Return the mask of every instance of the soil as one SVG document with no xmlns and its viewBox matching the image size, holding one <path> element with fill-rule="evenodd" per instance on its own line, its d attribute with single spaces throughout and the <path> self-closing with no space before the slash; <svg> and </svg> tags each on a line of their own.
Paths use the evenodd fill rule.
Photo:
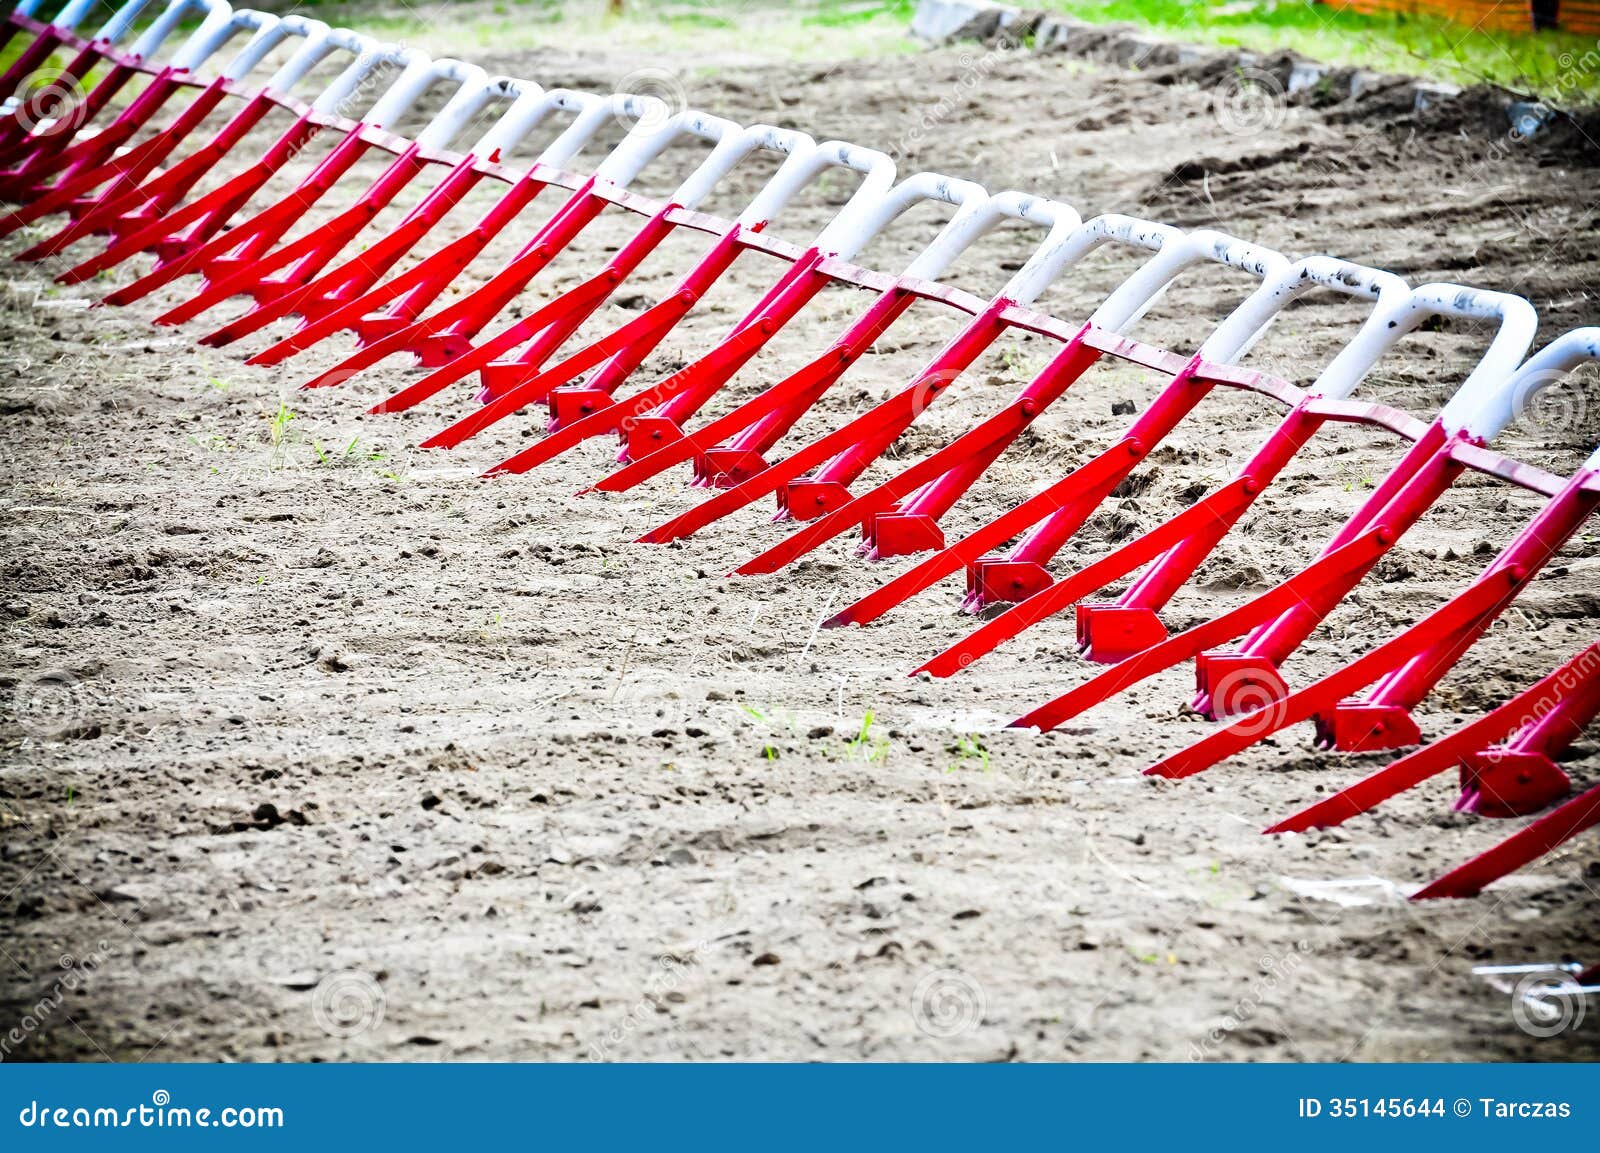
<svg viewBox="0 0 1600 1153">
<path fill-rule="evenodd" d="M 338 339 L 273 369 L 243 364 L 265 337 L 217 350 L 194 342 L 237 302 L 175 332 L 149 323 L 194 288 L 184 280 L 123 309 L 83 307 L 149 267 L 144 257 L 80 288 L 51 288 L 52 265 L 11 264 L 3 311 L 5 713 L 0 725 L 0 1016 L 7 1059 L 58 1059 L 1525 1060 L 1600 1056 L 1600 1020 L 1540 1038 L 1518 1027 L 1509 998 L 1471 975 L 1474 964 L 1600 959 L 1600 843 L 1591 833 L 1473 899 L 1409 904 L 1402 896 L 1520 825 L 1453 812 L 1450 773 L 1335 831 L 1268 838 L 1259 829 L 1391 758 L 1318 753 L 1301 725 L 1188 782 L 1158 783 L 1138 771 L 1204 733 L 1177 669 L 1047 735 L 1002 726 L 1089 675 L 1065 617 L 1049 621 L 948 681 L 906 674 L 973 626 L 947 581 L 868 629 L 819 629 L 822 620 L 912 561 L 867 564 L 843 536 L 772 578 L 722 575 L 789 531 L 759 506 L 668 548 L 626 542 L 705 495 L 675 470 L 625 494 L 574 496 L 610 466 L 615 444 L 598 440 L 529 475 L 481 482 L 476 474 L 540 435 L 530 412 L 445 453 L 414 446 L 475 403 L 466 384 L 399 418 L 361 413 L 420 371 L 393 360 L 332 390 L 294 391 L 352 347 Z M 902 173 L 926 168 L 1188 227 L 1214 227 L 1294 255 L 1329 251 L 1421 282 L 1454 281 L 1527 295 L 1542 315 L 1541 341 L 1593 320 L 1599 252 L 1592 149 L 1569 132 L 1544 143 L 1468 131 L 1449 117 L 1350 118 L 1305 102 L 1229 105 L 1216 78 L 969 47 L 831 66 L 625 54 L 592 42 L 481 62 L 494 69 L 595 91 L 639 75 L 678 77 L 695 107 L 893 150 Z M 1171 605 L 1167 623 L 1182 628 L 1238 603 L 1305 563 L 1399 455 L 1390 435 L 1341 424 L 1317 438 Z M 1460 589 L 1540 503 L 1535 495 L 1472 476 L 1462 481 L 1283 670 L 1294 684 L 1331 670 Z M 1592 530 L 1576 539 L 1417 713 L 1430 738 L 1480 714 L 1593 640 L 1600 613 L 1600 546 Z M 1059 558 L 1073 568 L 1162 519 L 1235 470 L 1280 415 L 1262 396 L 1216 393 Z M 1153 372 L 1105 362 L 1049 411 L 944 521 L 952 540 L 1111 442 L 1163 383 Z M 930 302 L 917 305 L 785 443 L 792 447 L 896 390 L 958 327 L 956 315 Z M 1488 326 L 1451 321 L 1410 336 L 1359 393 L 1429 418 L 1486 347 Z M 896 446 L 896 464 L 929 452 L 994 409 L 1046 361 L 1050 342 L 1006 337 Z M 1506 452 L 1564 475 L 1600 441 L 1595 372 L 1583 370 L 1499 442 Z M 1293 307 L 1245 362 L 1304 386 L 1356 330 L 1361 305 L 1320 293 Z M 1188 354 L 1255 283 L 1244 273 L 1207 267 L 1181 279 L 1132 332 Z M 634 379 L 655 380 L 705 350 L 779 271 L 752 255 L 671 334 Z M 727 396 L 745 397 L 816 356 L 866 299 L 844 288 L 826 292 L 739 376 Z M 516 303 L 522 313 L 590 274 L 639 222 L 615 212 L 584 234 Z M 612 329 L 666 292 L 705 238 L 684 234 L 655 257 L 583 332 Z M 1138 261 L 1110 249 L 1063 277 L 1041 306 L 1078 322 Z M 1039 234 L 1010 228 L 981 242 L 946 279 L 988 295 L 1025 259 Z M 874 268 L 899 269 L 941 220 L 923 208 L 862 255 Z M 851 190 L 838 176 L 771 226 L 803 244 Z M 771 169 L 754 165 L 704 206 L 731 216 Z M 1563 758 L 1580 787 L 1600 780 L 1592 733 Z M 519 224 L 457 283 L 469 289 L 527 235 Z M 677 149 L 640 186 L 665 193 L 697 154 Z M 1341 904 L 1306 883 L 1370 878 Z M 4 241 L 9 256 L 54 230 L 48 221 Z M 320 212 L 353 199 L 364 182 L 350 176 Z"/>
</svg>

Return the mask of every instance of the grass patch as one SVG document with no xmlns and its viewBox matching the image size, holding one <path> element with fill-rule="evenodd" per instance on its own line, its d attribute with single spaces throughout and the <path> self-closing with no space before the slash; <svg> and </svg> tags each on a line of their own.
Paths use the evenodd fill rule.
<svg viewBox="0 0 1600 1153">
<path fill-rule="evenodd" d="M 605 0 L 463 0 L 443 3 L 399 5 L 390 0 L 300 0 L 296 7 L 379 38 L 403 40 L 436 54 L 453 53 L 474 56 L 555 46 L 565 50 L 642 50 L 708 58 L 728 55 L 757 60 L 832 61 L 919 51 L 907 32 L 916 0 L 816 0 L 787 4 L 774 0 L 626 0 L 622 16 L 611 15 Z"/>
<path fill-rule="evenodd" d="M 1464 85 L 1487 81 L 1532 94 L 1563 107 L 1600 103 L 1600 50 L 1592 38 L 1560 32 L 1522 34 L 1481 30 L 1428 17 L 1393 14 L 1366 15 L 1305 0 L 1267 0 L 1218 4 L 1160 0 L 1049 0 L 1049 7 L 1090 23 L 1124 22 L 1151 29 L 1170 39 L 1266 52 L 1287 48 L 1319 62 L 1407 74 Z"/>
</svg>

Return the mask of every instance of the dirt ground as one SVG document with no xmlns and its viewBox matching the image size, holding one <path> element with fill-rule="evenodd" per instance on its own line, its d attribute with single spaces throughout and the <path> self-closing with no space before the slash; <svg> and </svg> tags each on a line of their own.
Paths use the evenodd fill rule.
<svg viewBox="0 0 1600 1153">
<path fill-rule="evenodd" d="M 401 418 L 360 414 L 418 371 L 396 360 L 329 391 L 294 390 L 351 348 L 336 340 L 272 370 L 244 365 L 263 337 L 218 350 L 194 343 L 230 306 L 175 332 L 149 322 L 193 287 L 183 281 L 125 309 L 83 307 L 149 266 L 141 259 L 81 288 L 50 288 L 51 265 L 8 264 L 1 371 L 6 675 L 0 737 L 0 1016 L 7 1059 L 1529 1060 L 1600 1055 L 1600 1020 L 1541 1039 L 1517 1027 L 1508 998 L 1470 975 L 1474 963 L 1600 957 L 1600 841 L 1588 835 L 1473 900 L 1407 904 L 1402 896 L 1516 827 L 1452 812 L 1454 781 L 1443 777 L 1338 830 L 1272 839 L 1259 829 L 1388 759 L 1316 753 L 1303 725 L 1192 781 L 1162 784 L 1138 771 L 1207 730 L 1185 711 L 1182 668 L 1048 735 L 1004 729 L 1005 722 L 1087 677 L 1065 618 L 1047 623 L 950 680 L 905 675 L 970 628 L 947 581 L 868 629 L 820 630 L 820 621 L 910 562 L 868 565 L 843 537 L 773 578 L 722 575 L 788 531 L 759 506 L 670 548 L 625 543 L 703 496 L 676 470 L 621 496 L 574 496 L 608 467 L 615 445 L 597 441 L 528 476 L 480 482 L 475 475 L 538 435 L 538 413 L 511 419 L 449 454 L 413 446 L 475 403 L 464 384 Z M 927 168 L 1189 227 L 1216 227 L 1296 256 L 1327 251 L 1424 281 L 1454 281 L 1526 294 L 1542 314 L 1541 341 L 1596 319 L 1595 155 L 1572 140 L 1517 142 L 1450 114 L 1372 122 L 1295 101 L 1231 119 L 1206 69 L 1116 67 L 969 47 L 835 66 L 625 53 L 598 41 L 480 62 L 545 82 L 599 90 L 642 74 L 739 123 L 769 122 L 893 150 L 903 173 Z M 1317 439 L 1171 606 L 1168 623 L 1183 627 L 1239 602 L 1306 561 L 1398 455 L 1391 436 L 1340 425 Z M 1420 616 L 1471 578 L 1539 503 L 1533 495 L 1468 477 L 1284 670 L 1300 684 Z M 1600 609 L 1600 542 L 1579 537 L 1420 710 L 1429 736 L 1481 713 L 1593 640 Z M 1229 475 L 1278 417 L 1260 396 L 1216 394 L 1060 557 L 1074 567 Z M 951 540 L 1109 443 L 1162 382 L 1142 368 L 1104 363 L 1054 406 L 945 521 Z M 792 447 L 900 387 L 956 328 L 958 317 L 931 303 L 912 310 L 786 443 Z M 1454 322 L 1411 336 L 1359 393 L 1430 417 L 1487 344 L 1488 327 Z M 932 450 L 997 406 L 1047 360 L 1048 341 L 1006 337 L 897 446 L 900 462 Z M 1559 473 L 1572 470 L 1600 439 L 1595 373 L 1587 370 L 1549 397 L 1500 447 Z M 1293 308 L 1246 361 L 1304 385 L 1355 330 L 1361 307 L 1322 293 Z M 1132 332 L 1189 352 L 1255 283 L 1244 273 L 1207 268 L 1184 277 Z M 770 260 L 746 257 L 634 378 L 655 380 L 708 347 L 777 273 Z M 815 356 L 865 300 L 842 288 L 822 295 L 728 391 L 743 398 Z M 587 232 L 517 303 L 523 313 L 588 274 L 639 222 L 617 213 Z M 613 328 L 665 292 L 705 238 L 681 236 L 647 265 L 584 332 Z M 1065 275 L 1042 304 L 1077 321 L 1138 263 L 1108 250 Z M 1039 234 L 1009 229 L 978 245 L 947 279 L 986 295 L 1024 260 Z M 924 208 L 863 255 L 874 268 L 900 268 L 941 220 Z M 771 227 L 803 243 L 851 189 L 838 176 Z M 732 215 L 770 170 L 754 165 L 704 206 Z M 665 193 L 697 154 L 679 148 L 640 187 Z M 1600 779 L 1592 734 L 1564 763 L 1580 786 Z M 528 234 L 520 225 L 459 283 L 470 287 Z M 1366 879 L 1350 904 L 1319 898 L 1310 882 Z M 8 238 L 10 256 L 55 225 Z"/>
</svg>

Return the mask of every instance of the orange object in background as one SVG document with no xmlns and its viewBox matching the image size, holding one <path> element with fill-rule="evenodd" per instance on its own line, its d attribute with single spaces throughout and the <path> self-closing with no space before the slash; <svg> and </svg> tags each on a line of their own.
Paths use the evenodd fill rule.
<svg viewBox="0 0 1600 1153">
<path fill-rule="evenodd" d="M 1548 29 L 1558 29 L 1575 33 L 1600 35 L 1600 0 L 1525 0 L 1521 4 L 1492 0 L 1342 0 L 1320 0 L 1334 7 L 1347 8 L 1363 13 L 1393 13 L 1428 16 L 1448 20 L 1466 27 L 1486 30 L 1524 32 Z"/>
</svg>

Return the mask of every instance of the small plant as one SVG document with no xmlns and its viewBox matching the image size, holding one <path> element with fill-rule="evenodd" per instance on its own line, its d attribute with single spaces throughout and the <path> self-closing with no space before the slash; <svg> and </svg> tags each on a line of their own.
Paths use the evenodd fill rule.
<svg viewBox="0 0 1600 1153">
<path fill-rule="evenodd" d="M 313 438 L 310 442 L 318 464 L 324 466 L 371 464 L 383 461 L 388 456 L 384 451 L 362 448 L 359 436 L 352 438 L 341 453 L 325 447 L 319 440 Z"/>
<path fill-rule="evenodd" d="M 289 442 L 289 428 L 296 415 L 287 405 L 280 401 L 277 411 L 272 418 L 270 429 L 270 442 L 272 449 L 272 467 L 276 469 L 282 467 Z"/>
<path fill-rule="evenodd" d="M 990 768 L 989 752 L 976 735 L 963 735 L 949 750 L 957 759 L 946 768 L 946 773 L 952 773 L 976 760 L 981 771 L 988 772 Z"/>
<path fill-rule="evenodd" d="M 1008 347 L 1001 353 L 1001 366 L 1008 373 L 1015 376 L 1025 374 L 1026 360 L 1025 354 L 1020 349 L 1013 347 Z"/>
<path fill-rule="evenodd" d="M 848 755 L 854 759 L 859 759 L 869 764 L 887 760 L 891 741 L 885 736 L 874 737 L 871 732 L 875 714 L 869 709 L 864 715 L 858 734 L 847 743 Z"/>
</svg>

